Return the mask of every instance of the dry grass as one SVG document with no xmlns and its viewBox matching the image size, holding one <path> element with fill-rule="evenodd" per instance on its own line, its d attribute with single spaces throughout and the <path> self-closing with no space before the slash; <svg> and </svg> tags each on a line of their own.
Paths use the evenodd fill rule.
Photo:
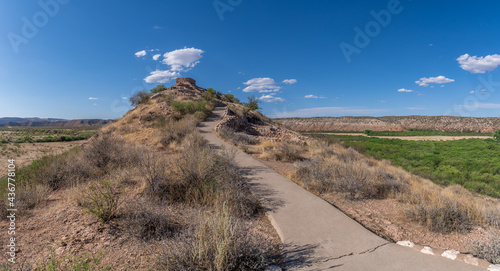
<svg viewBox="0 0 500 271">
<path fill-rule="evenodd" d="M 284 141 L 281 142 L 265 141 L 258 146 L 261 150 L 261 154 L 260 158 L 265 160 L 276 161 L 288 162 L 292 162 L 303 159 L 302 154 L 304 152 L 304 148 L 302 146 Z"/>
<path fill-rule="evenodd" d="M 200 220 L 200 224 L 193 236 L 186 235 L 180 236 L 175 248 L 166 248 L 160 256 L 157 263 L 157 268 L 163 270 L 218 270 L 222 271 L 229 270 L 262 270 L 276 259 L 278 248 L 274 246 L 268 241 L 260 236 L 256 236 L 250 233 L 249 229 L 244 228 L 239 222 L 231 217 L 231 213 L 230 208 L 224 205 L 213 214 L 204 216 Z"/>
</svg>

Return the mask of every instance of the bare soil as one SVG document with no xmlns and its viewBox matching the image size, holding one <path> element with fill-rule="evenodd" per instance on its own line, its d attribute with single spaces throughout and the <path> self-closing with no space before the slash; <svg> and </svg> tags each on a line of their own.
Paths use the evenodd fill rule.
<svg viewBox="0 0 500 271">
<path fill-rule="evenodd" d="M 17 168 L 21 168 L 26 166 L 35 160 L 42 158 L 43 156 L 52 155 L 56 155 L 64 152 L 76 146 L 80 146 L 89 140 L 80 140 L 82 141 L 60 142 L 54 142 L 32 143 L 22 143 L 18 144 L 18 148 L 15 143 L 1 144 L 0 151 L 0 166 L 1 170 L 0 173 L 3 173 L 6 169 L 8 164 L 8 159 L 15 159 Z M 0 174 L 1 177 L 4 174 Z"/>
</svg>

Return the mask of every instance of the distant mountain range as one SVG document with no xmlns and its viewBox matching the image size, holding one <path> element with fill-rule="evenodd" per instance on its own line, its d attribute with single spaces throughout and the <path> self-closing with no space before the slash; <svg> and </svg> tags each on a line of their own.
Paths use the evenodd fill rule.
<svg viewBox="0 0 500 271">
<path fill-rule="evenodd" d="M 72 120 L 52 118 L 35 118 L 37 117 L 29 118 L 5 117 L 0 119 L 0 127 L 14 126 L 19 127 L 66 127 L 89 126 L 101 126 L 112 122 L 112 120 L 94 119 L 82 119 Z"/>
</svg>

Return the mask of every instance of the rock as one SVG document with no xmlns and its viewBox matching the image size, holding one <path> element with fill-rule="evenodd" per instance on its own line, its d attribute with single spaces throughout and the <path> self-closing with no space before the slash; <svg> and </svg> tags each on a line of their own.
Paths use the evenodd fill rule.
<svg viewBox="0 0 500 271">
<path fill-rule="evenodd" d="M 401 246 L 410 247 L 410 248 L 414 247 L 414 243 L 410 241 L 398 241 L 397 244 Z"/>
<path fill-rule="evenodd" d="M 464 262 L 469 264 L 471 265 L 478 266 L 479 264 L 478 259 L 473 256 L 469 254 L 469 255 L 466 256 L 463 260 Z"/>
<path fill-rule="evenodd" d="M 55 252 L 56 255 L 61 255 L 64 251 L 64 247 L 60 247 L 56 249 Z"/>
<path fill-rule="evenodd" d="M 434 255 L 434 253 L 431 247 L 427 246 L 423 247 L 425 248 L 422 248 L 421 252 L 425 254 L 432 255 Z"/>
<path fill-rule="evenodd" d="M 500 266 L 499 264 L 493 265 L 493 264 L 489 266 L 487 270 L 490 271 L 500 271 Z"/>
<path fill-rule="evenodd" d="M 458 257 L 456 256 L 461 252 L 459 252 L 455 250 L 447 250 L 443 252 L 441 256 L 442 256 L 446 258 L 450 258 L 448 259 L 454 260 Z"/>
<path fill-rule="evenodd" d="M 282 271 L 282 268 L 278 266 L 274 265 L 269 265 L 271 266 L 267 266 L 265 269 L 265 271 Z"/>
</svg>

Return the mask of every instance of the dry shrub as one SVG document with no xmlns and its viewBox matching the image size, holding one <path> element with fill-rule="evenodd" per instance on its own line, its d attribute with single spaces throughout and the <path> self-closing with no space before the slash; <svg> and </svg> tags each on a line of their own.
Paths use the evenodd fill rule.
<svg viewBox="0 0 500 271">
<path fill-rule="evenodd" d="M 165 210 L 164 206 L 153 204 L 141 198 L 129 202 L 123 210 L 124 216 L 123 222 L 125 227 L 134 235 L 138 238 L 146 241 L 151 239 L 160 240 L 169 237 L 177 230 L 177 226 L 171 219 L 169 215 Z"/>
<path fill-rule="evenodd" d="M 193 116 L 187 116 L 179 120 L 175 120 L 169 119 L 171 120 L 166 121 L 165 125 L 160 129 L 161 137 L 160 143 L 165 146 L 167 146 L 171 143 L 175 142 L 180 143 L 188 135 L 194 133 L 196 127 L 199 123 L 199 119 Z"/>
<path fill-rule="evenodd" d="M 255 145 L 259 143 L 259 140 L 255 137 L 246 134 L 241 132 L 237 132 L 232 129 L 228 127 L 225 126 L 218 130 L 219 135 L 226 140 L 237 146 L 251 145 Z"/>
<path fill-rule="evenodd" d="M 431 230 L 439 232 L 447 233 L 455 231 L 461 232 L 468 231 L 471 227 L 474 221 L 479 222 L 484 221 L 480 207 L 473 198 L 470 193 L 458 185 L 451 186 L 445 189 L 439 189 L 438 187 L 424 186 L 413 183 L 410 191 L 410 195 L 404 199 L 411 204 L 406 211 L 407 215 L 416 221 L 421 222 Z"/>
<path fill-rule="evenodd" d="M 234 158 L 227 152 L 220 154 L 210 148 L 199 134 L 193 133 L 186 137 L 182 144 L 183 150 L 179 157 L 174 161 L 166 162 L 159 158 L 155 158 L 150 155 L 146 156 L 143 160 L 141 169 L 146 179 L 146 187 L 145 191 L 153 201 L 186 203 L 192 205 L 220 206 L 224 201 L 230 206 L 233 213 L 239 217 L 247 217 L 257 212 L 258 206 L 255 199 L 249 193 L 245 180 L 241 178 L 237 167 L 234 163 Z M 168 166 L 169 171 L 164 169 Z"/>
<path fill-rule="evenodd" d="M 261 158 L 265 160 L 277 161 L 288 162 L 292 162 L 303 159 L 301 155 L 303 151 L 302 147 L 296 144 L 290 143 L 284 141 L 280 142 L 271 142 L 267 141 L 269 142 L 264 142 L 260 145 L 262 152 Z"/>
<path fill-rule="evenodd" d="M 124 168 L 128 166 L 136 164 L 140 160 L 140 155 L 139 151 L 135 145 L 114 136 L 109 133 L 102 133 L 96 135 L 89 143 L 85 150 L 85 158 L 95 167 L 105 172 L 108 172 L 115 168 Z"/>
<path fill-rule="evenodd" d="M 158 258 L 157 268 L 163 270 L 218 270 L 222 271 L 229 270 L 259 270 L 263 269 L 271 262 L 277 253 L 277 249 L 272 245 L 270 241 L 256 234 L 252 234 L 248 228 L 243 227 L 241 223 L 235 220 L 230 216 L 231 212 L 228 206 L 223 205 L 215 214 L 203 217 L 198 228 L 193 236 L 182 235 L 174 244 L 165 248 Z"/>
<path fill-rule="evenodd" d="M 17 209 L 21 211 L 34 208 L 35 206 L 44 201 L 45 201 L 52 191 L 52 189 L 44 184 L 40 184 L 26 182 L 20 185 L 16 191 L 16 203 Z"/>
<path fill-rule="evenodd" d="M 369 165 L 366 160 L 351 160 L 350 157 L 355 157 L 350 150 L 342 160 L 334 158 L 330 159 L 316 158 L 312 160 L 301 161 L 294 164 L 295 168 L 291 178 L 304 184 L 307 188 L 319 193 L 341 192 L 351 199 L 384 198 L 391 196 L 402 189 L 403 183 L 390 173 L 383 170 L 378 167 Z"/>
<path fill-rule="evenodd" d="M 489 237 L 486 241 L 482 242 L 473 242 L 473 246 L 472 253 L 476 256 L 486 260 L 494 264 L 500 264 L 500 235 L 497 233 L 490 233 Z"/>
</svg>

